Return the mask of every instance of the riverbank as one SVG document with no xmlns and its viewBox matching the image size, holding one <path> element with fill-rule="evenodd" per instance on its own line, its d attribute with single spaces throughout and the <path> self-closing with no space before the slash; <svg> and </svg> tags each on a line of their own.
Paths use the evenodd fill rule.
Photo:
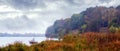
<svg viewBox="0 0 120 51">
<path fill-rule="evenodd" d="M 16 42 L 13 44 L 9 44 L 8 46 L 2 47 L 1 46 L 0 51 L 119 51 L 120 49 L 120 33 L 112 34 L 97 33 L 93 33 L 89 32 L 90 33 L 78 34 L 72 34 L 64 35 L 66 36 L 62 37 L 62 41 L 54 40 L 50 40 L 42 41 L 41 43 L 35 44 L 29 46 L 23 43 L 17 42 Z"/>
</svg>

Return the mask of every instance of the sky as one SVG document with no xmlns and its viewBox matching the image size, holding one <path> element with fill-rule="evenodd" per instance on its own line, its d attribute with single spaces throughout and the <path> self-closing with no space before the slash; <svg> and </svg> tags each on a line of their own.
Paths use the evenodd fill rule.
<svg viewBox="0 0 120 51">
<path fill-rule="evenodd" d="M 112 6 L 116 7 L 116 6 L 120 5 L 120 0 L 0 0 L 0 33 L 6 33 L 4 32 L 9 33 L 37 33 L 44 34 L 47 28 L 47 27 L 51 26 L 54 22 L 56 20 L 61 19 L 70 18 L 72 14 L 79 13 L 85 10 L 87 9 L 85 8 L 100 6 L 104 6 L 108 7 Z"/>
</svg>

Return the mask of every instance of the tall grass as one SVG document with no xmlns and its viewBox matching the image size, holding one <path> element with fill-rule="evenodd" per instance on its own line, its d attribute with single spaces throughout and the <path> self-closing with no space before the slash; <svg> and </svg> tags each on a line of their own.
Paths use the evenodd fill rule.
<svg viewBox="0 0 120 51">
<path fill-rule="evenodd" d="M 116 33 L 112 34 L 108 33 L 110 34 L 103 33 L 99 33 L 89 32 L 88 33 L 78 34 L 68 34 L 64 36 L 63 36 L 61 41 L 49 40 L 44 41 L 40 43 L 29 46 L 28 46 L 24 44 L 19 42 L 15 42 L 14 44 L 9 44 L 8 46 L 4 47 L 0 47 L 0 51 L 120 51 L 120 33 Z"/>
</svg>

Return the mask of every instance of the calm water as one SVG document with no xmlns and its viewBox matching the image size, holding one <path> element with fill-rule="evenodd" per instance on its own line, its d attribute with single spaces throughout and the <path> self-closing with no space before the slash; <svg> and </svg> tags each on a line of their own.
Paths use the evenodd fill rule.
<svg viewBox="0 0 120 51">
<path fill-rule="evenodd" d="M 46 40 L 46 37 L 0 37 L 0 46 L 5 46 L 9 44 L 13 44 L 15 41 L 19 41 L 28 45 L 30 45 L 29 42 L 30 41 L 34 38 L 36 40 L 34 41 L 41 42 Z"/>
</svg>

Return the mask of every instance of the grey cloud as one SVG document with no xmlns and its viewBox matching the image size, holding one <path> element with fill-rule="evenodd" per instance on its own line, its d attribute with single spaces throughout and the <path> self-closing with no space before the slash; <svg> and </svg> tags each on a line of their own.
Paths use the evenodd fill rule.
<svg viewBox="0 0 120 51">
<path fill-rule="evenodd" d="M 6 32 L 10 33 L 8 32 L 16 33 L 14 32 L 18 33 L 22 33 L 31 32 L 44 33 L 44 32 L 46 29 L 51 23 L 52 22 L 48 20 L 50 19 L 46 19 L 49 17 L 41 17 L 37 16 L 40 18 L 30 18 L 26 15 L 21 15 L 23 16 L 19 16 L 15 18 L 12 18 L 0 19 L 0 32 Z M 31 12 L 30 14 L 32 14 Z M 33 14 L 34 14 L 34 13 L 33 12 Z M 50 23 L 50 24 L 49 25 L 49 23 Z"/>
<path fill-rule="evenodd" d="M 62 2 L 66 2 L 64 3 L 69 5 L 67 6 L 77 6 L 84 5 L 84 0 L 0 0 L 1 2 L 0 3 L 4 3 L 4 4 L 12 7 L 16 9 L 23 10 L 28 10 L 36 8 L 46 8 L 47 7 L 46 4 L 47 2 L 51 3 Z M 49 6 L 49 5 L 48 4 L 48 6 Z M 58 6 L 59 6 L 59 5 L 58 4 Z"/>
<path fill-rule="evenodd" d="M 0 5 L 2 5 L 6 3 L 2 1 L 4 0 L 0 0 Z"/>
<path fill-rule="evenodd" d="M 112 1 L 113 0 L 98 0 L 103 3 L 105 2 L 108 3 Z"/>
<path fill-rule="evenodd" d="M 5 12 L 0 12 L 0 15 L 5 14 L 15 13 L 19 13 L 20 12 L 12 11 L 9 11 Z"/>
<path fill-rule="evenodd" d="M 46 7 L 44 2 L 42 1 L 44 0 L 1 0 L 1 3 L 3 3 L 12 7 L 16 9 L 23 10 L 28 10 L 36 8 L 40 8 L 38 7 L 42 8 Z"/>
<path fill-rule="evenodd" d="M 27 29 L 34 28 L 36 24 L 34 20 L 28 18 L 27 16 L 23 15 L 24 16 L 13 18 L 9 18 L 1 20 L 0 21 L 0 27 L 4 27 L 4 29 L 15 30 Z"/>
<path fill-rule="evenodd" d="M 83 0 L 65 0 L 65 2 L 71 6 L 80 6 L 85 4 L 85 1 Z"/>
<path fill-rule="evenodd" d="M 75 4 L 74 0 L 67 0 L 65 1 L 71 4 Z"/>
</svg>

